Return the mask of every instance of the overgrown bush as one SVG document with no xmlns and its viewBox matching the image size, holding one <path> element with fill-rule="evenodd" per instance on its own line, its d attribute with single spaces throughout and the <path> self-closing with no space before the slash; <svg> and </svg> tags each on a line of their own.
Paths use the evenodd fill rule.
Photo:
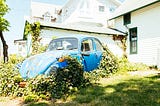
<svg viewBox="0 0 160 106">
<path fill-rule="evenodd" d="M 46 52 L 46 50 L 48 46 L 49 45 L 40 45 L 38 49 L 38 53 L 43 53 L 45 50 Z"/>
<path fill-rule="evenodd" d="M 90 81 L 93 81 L 91 80 L 95 81 L 99 80 L 101 78 L 106 77 L 114 73 L 118 70 L 118 60 L 114 55 L 108 48 L 107 46 L 103 46 L 104 52 L 103 50 L 102 59 L 98 68 L 98 69 L 95 70 L 88 74 L 86 75 L 89 76 Z"/>
<path fill-rule="evenodd" d="M 121 72 L 134 71 L 143 70 L 147 70 L 148 68 L 148 66 L 142 63 L 134 63 L 127 60 L 129 59 L 125 58 L 120 58 L 118 59 L 119 67 L 118 71 Z"/>
<path fill-rule="evenodd" d="M 101 61 L 99 66 L 98 69 L 92 71 L 88 73 L 89 72 L 85 72 L 85 76 L 88 80 L 89 79 L 90 82 L 95 82 L 99 80 L 101 78 L 107 77 L 117 72 L 118 68 L 119 68 L 118 59 L 115 55 L 114 57 L 114 54 L 109 50 L 107 46 L 103 46 L 104 51 L 103 52 Z"/>
<path fill-rule="evenodd" d="M 4 63 L 0 64 L 0 71 L 1 69 L 0 76 L 0 96 L 23 96 L 26 101 L 30 101 L 29 97 L 35 96 L 36 95 L 40 98 L 46 99 L 55 98 L 67 97 L 71 92 L 75 91 L 82 86 L 84 86 L 85 80 L 84 76 L 83 75 L 83 70 L 82 66 L 78 61 L 77 59 L 69 57 L 69 56 L 64 57 L 68 64 L 68 66 L 64 68 L 60 69 L 57 70 L 56 74 L 48 76 L 42 75 L 40 75 L 35 78 L 25 80 L 25 87 L 21 87 L 20 84 L 20 82 L 24 82 L 24 81 L 21 77 L 18 71 L 15 67 L 16 64 L 20 62 L 21 59 L 20 59 L 14 55 L 12 55 L 9 62 L 5 64 Z"/>
<path fill-rule="evenodd" d="M 17 95 L 17 91 L 19 87 L 19 85 L 18 85 L 21 80 L 22 82 L 22 79 L 18 71 L 15 67 L 16 64 L 23 60 L 23 58 L 15 55 L 10 55 L 8 63 L 2 63 L 1 61 L 0 68 L 0 96 L 10 96 Z"/>
<path fill-rule="evenodd" d="M 0 96 L 19 96 L 24 97 L 25 101 L 28 102 L 32 101 L 36 101 L 41 98 L 43 99 L 60 98 L 65 98 L 72 93 L 76 91 L 80 88 L 86 86 L 91 83 L 89 82 L 92 81 L 96 81 L 103 77 L 106 77 L 118 71 L 122 72 L 126 71 L 143 70 L 147 67 L 146 65 L 137 63 L 132 63 L 130 62 L 125 58 L 118 59 L 111 53 L 107 47 L 105 47 L 103 53 L 102 60 L 98 69 L 91 72 L 84 72 L 83 69 L 82 65 L 78 62 L 78 60 L 69 56 L 64 57 L 68 64 L 68 66 L 64 68 L 60 69 L 57 70 L 55 74 L 51 74 L 50 76 L 40 75 L 35 78 L 25 80 L 26 84 L 24 88 L 20 86 L 20 82 L 24 81 L 21 77 L 18 71 L 15 67 L 15 65 L 23 60 L 24 59 L 15 55 L 11 55 L 8 63 L 2 63 L 1 61 L 0 68 Z"/>
<path fill-rule="evenodd" d="M 24 99 L 25 103 L 32 102 L 36 102 L 40 99 L 39 98 L 37 95 L 31 94 L 30 95 L 24 96 Z"/>
<path fill-rule="evenodd" d="M 84 80 L 83 71 L 84 73 L 82 65 L 79 63 L 77 59 L 69 57 L 70 56 L 65 56 L 67 57 L 64 57 L 67 61 L 68 66 L 62 69 L 58 69 L 58 70 L 55 77 L 55 81 L 56 85 L 55 84 L 55 89 L 52 93 L 52 96 L 56 98 L 59 98 L 63 96 L 66 96 L 74 89 L 80 88 L 84 83 L 85 79 Z"/>
<path fill-rule="evenodd" d="M 39 96 L 42 95 L 46 95 L 46 99 L 48 96 L 50 99 L 50 95 L 49 95 L 51 90 L 54 88 L 55 82 L 55 78 L 53 76 L 49 76 L 47 77 L 44 75 L 40 75 L 35 78 L 29 79 L 27 82 L 26 87 L 28 90 L 28 94 L 34 94 Z"/>
<path fill-rule="evenodd" d="M 57 99 L 62 98 L 66 98 L 69 94 L 78 90 L 78 89 L 86 84 L 85 82 L 87 82 L 84 77 L 83 72 L 84 72 L 82 66 L 78 61 L 77 59 L 69 57 L 70 56 L 64 56 L 65 60 L 67 60 L 67 62 L 68 66 L 64 68 L 56 70 L 56 74 L 50 74 L 52 75 L 45 77 L 47 76 L 42 75 L 35 77 L 37 78 L 29 79 L 27 82 L 26 86 L 28 93 L 28 95 L 37 95 L 41 98 L 46 99 L 56 98 Z M 53 71 L 55 71 L 54 69 Z"/>
<path fill-rule="evenodd" d="M 102 77 L 101 71 L 102 71 L 104 70 L 99 70 L 98 69 L 94 70 L 90 72 L 84 72 L 85 79 L 89 80 L 88 81 L 88 82 L 93 83 L 95 83 L 101 79 L 99 78 L 103 78 Z"/>
<path fill-rule="evenodd" d="M 105 46 L 102 48 L 104 49 L 101 62 L 100 61 L 100 66 L 98 67 L 99 68 L 93 71 L 88 73 L 87 71 L 85 74 L 85 75 L 90 81 L 91 82 L 95 82 L 99 80 L 100 78 L 107 77 L 113 74 L 118 72 L 121 73 L 129 71 L 145 70 L 149 69 L 148 68 L 148 66 L 144 64 L 140 63 L 135 63 L 129 62 L 127 58 L 119 58 L 115 56 L 114 55 L 108 48 L 109 47 Z"/>
<path fill-rule="evenodd" d="M 114 57 L 114 54 L 109 50 L 107 46 L 103 46 L 104 51 L 103 52 L 102 59 L 100 63 L 100 65 L 98 69 L 102 71 L 99 71 L 99 72 L 103 78 L 104 77 L 105 77 L 116 72 L 118 68 L 118 59 L 117 59 L 115 55 Z"/>
</svg>

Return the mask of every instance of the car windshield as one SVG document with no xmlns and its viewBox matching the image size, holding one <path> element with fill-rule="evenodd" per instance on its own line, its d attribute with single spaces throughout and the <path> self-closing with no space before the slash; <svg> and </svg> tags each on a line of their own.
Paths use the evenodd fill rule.
<svg viewBox="0 0 160 106">
<path fill-rule="evenodd" d="M 60 50 L 73 50 L 78 48 L 78 40 L 75 38 L 57 38 L 59 39 L 55 39 L 51 41 L 48 47 L 47 51 Z"/>
</svg>

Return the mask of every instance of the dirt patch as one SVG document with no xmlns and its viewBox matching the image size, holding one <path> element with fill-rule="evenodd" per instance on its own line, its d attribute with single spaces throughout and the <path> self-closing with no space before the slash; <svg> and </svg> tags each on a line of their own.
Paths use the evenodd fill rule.
<svg viewBox="0 0 160 106">
<path fill-rule="evenodd" d="M 23 102 L 22 98 L 10 99 L 12 98 L 6 97 L 0 97 L 0 106 L 23 106 L 24 102 Z"/>
<path fill-rule="evenodd" d="M 155 75 L 160 75 L 160 71 L 154 70 L 148 70 L 146 71 L 136 71 L 128 72 L 129 74 L 135 76 L 135 75 L 142 76 Z"/>
</svg>

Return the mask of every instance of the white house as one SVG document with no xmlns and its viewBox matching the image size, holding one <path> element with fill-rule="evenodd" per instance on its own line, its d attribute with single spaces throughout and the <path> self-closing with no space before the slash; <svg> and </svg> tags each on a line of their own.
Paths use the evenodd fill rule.
<svg viewBox="0 0 160 106">
<path fill-rule="evenodd" d="M 91 35 L 96 36 L 104 43 L 108 45 L 112 52 L 116 54 L 117 55 L 122 55 L 122 50 L 117 46 L 117 42 L 114 42 L 113 39 L 113 35 L 124 35 L 123 33 L 107 28 L 108 26 L 107 20 L 110 16 L 110 15 L 115 9 L 121 5 L 121 4 L 119 1 L 115 0 L 70 0 L 61 8 L 60 12 L 57 17 L 56 22 L 61 24 L 41 23 L 44 29 L 43 30 L 43 40 L 41 41 L 48 41 L 44 39 L 49 39 L 49 37 L 48 35 L 52 36 L 73 35 L 77 34 L 79 35 L 83 34 L 84 35 Z M 47 38 L 45 37 L 48 36 Z M 45 29 L 44 27 L 45 25 Z M 50 35 L 49 33 L 50 31 Z"/>
<path fill-rule="evenodd" d="M 31 16 L 28 17 L 32 19 L 31 20 L 43 22 L 43 21 L 47 22 L 62 23 L 68 24 L 69 23 L 78 23 L 85 22 L 91 25 L 95 23 L 96 24 L 98 23 L 99 25 L 107 27 L 107 21 L 105 20 L 109 18 L 111 13 L 115 11 L 115 9 L 121 5 L 121 4 L 122 3 L 117 0 L 68 0 L 66 4 L 63 6 L 62 6 L 51 4 L 36 2 L 32 1 L 31 4 Z"/>
<path fill-rule="evenodd" d="M 44 44 L 48 44 L 51 39 L 56 36 L 64 36 L 71 35 L 69 36 L 75 35 L 79 36 L 83 34 L 84 35 L 90 35 L 98 37 L 103 43 L 107 44 L 112 51 L 117 55 L 122 55 L 122 50 L 117 46 L 117 42 L 113 42 L 113 35 L 124 35 L 123 33 L 107 28 L 107 19 L 114 10 L 121 4 L 119 1 L 115 0 L 68 0 L 68 2 L 63 6 L 62 7 L 54 5 L 42 3 L 34 2 L 31 3 L 31 18 L 27 20 L 31 22 L 38 21 L 41 23 L 41 36 L 42 38 L 41 43 Z"/>
<path fill-rule="evenodd" d="M 15 49 L 14 47 L 14 49 L 18 52 L 15 54 L 22 56 L 24 56 L 24 58 L 27 54 L 27 50 L 26 52 L 27 48 L 26 50 L 27 45 L 26 47 L 27 43 L 27 41 L 22 39 L 17 39 L 19 40 L 14 40 Z"/>
<path fill-rule="evenodd" d="M 141 62 L 150 65 L 155 65 L 159 67 L 160 67 L 160 22 L 160 4 L 159 0 L 127 0 L 115 11 L 110 19 L 115 21 L 115 25 L 114 28 L 120 30 L 124 32 L 128 32 L 128 36 L 127 45 L 128 45 L 127 52 L 129 60 L 133 62 Z"/>
<path fill-rule="evenodd" d="M 115 9 L 121 5 L 121 4 L 122 3 L 117 0 L 68 0 L 68 1 L 62 8 L 60 16 L 61 16 L 60 20 L 59 22 L 67 24 L 68 23 L 78 23 L 80 24 L 82 22 L 90 23 L 90 25 L 91 27 L 93 23 L 97 24 L 98 23 L 106 27 L 107 27 L 107 23 L 106 19 L 108 19 L 110 15 Z"/>
<path fill-rule="evenodd" d="M 44 22 L 42 21 L 49 22 L 56 22 L 57 19 L 60 11 L 61 11 L 62 6 L 58 5 L 50 4 L 46 3 L 36 2 L 32 1 L 31 4 L 31 15 L 28 17 L 32 19 L 30 20 L 37 21 Z"/>
</svg>

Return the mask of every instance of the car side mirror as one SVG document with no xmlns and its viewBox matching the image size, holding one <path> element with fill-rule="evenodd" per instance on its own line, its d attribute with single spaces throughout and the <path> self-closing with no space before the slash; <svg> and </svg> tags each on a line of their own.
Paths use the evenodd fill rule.
<svg viewBox="0 0 160 106">
<path fill-rule="evenodd" d="M 90 54 L 91 53 L 85 52 L 81 52 L 82 56 L 89 56 Z"/>
</svg>

